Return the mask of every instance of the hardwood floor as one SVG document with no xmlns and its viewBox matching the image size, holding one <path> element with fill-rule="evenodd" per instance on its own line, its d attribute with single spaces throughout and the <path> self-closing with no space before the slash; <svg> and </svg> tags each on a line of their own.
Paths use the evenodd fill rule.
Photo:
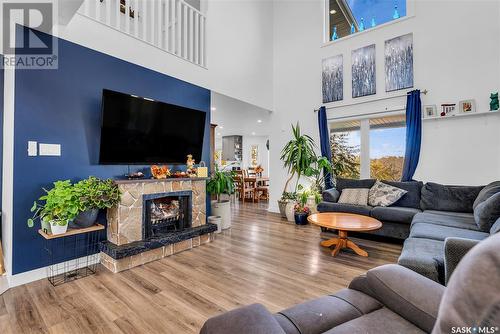
<svg viewBox="0 0 500 334">
<path fill-rule="evenodd" d="M 398 245 L 353 238 L 370 255 L 366 258 L 345 250 L 334 258 L 328 249 L 320 246 L 319 228 L 311 226 L 298 227 L 281 219 L 278 215 L 268 213 L 263 204 L 235 204 L 232 229 L 221 234 L 212 243 L 114 275 L 101 266 L 96 275 L 53 288 L 46 279 L 14 288 L 0 296 L 0 334 L 37 333 L 197 333 L 206 319 L 224 311 L 255 302 L 262 303 L 275 312 L 305 300 L 333 292 L 346 287 L 352 278 L 375 266 L 396 262 L 402 247 Z"/>
</svg>

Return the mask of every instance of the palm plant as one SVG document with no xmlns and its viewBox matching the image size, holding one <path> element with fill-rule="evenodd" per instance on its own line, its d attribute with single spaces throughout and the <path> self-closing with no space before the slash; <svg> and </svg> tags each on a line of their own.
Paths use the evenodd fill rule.
<svg viewBox="0 0 500 334">
<path fill-rule="evenodd" d="M 310 136 L 301 134 L 300 127 L 297 122 L 296 126 L 292 126 L 293 139 L 287 143 L 281 152 L 280 158 L 284 163 L 284 167 L 288 169 L 290 176 L 285 185 L 283 192 L 286 192 L 290 181 L 291 181 L 296 174 L 297 177 L 297 182 L 293 191 L 296 192 L 298 183 L 300 178 L 317 158 L 315 152 L 316 146 L 313 139 Z"/>
</svg>

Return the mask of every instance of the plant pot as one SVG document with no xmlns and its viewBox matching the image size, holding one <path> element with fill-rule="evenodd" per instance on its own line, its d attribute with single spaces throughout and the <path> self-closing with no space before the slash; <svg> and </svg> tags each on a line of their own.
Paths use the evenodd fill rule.
<svg viewBox="0 0 500 334">
<path fill-rule="evenodd" d="M 312 214 L 317 213 L 317 205 L 314 196 L 309 196 L 307 199 L 306 206 L 310 209 L 311 213 Z"/>
<path fill-rule="evenodd" d="M 66 232 L 68 228 L 68 223 L 67 223 L 63 225 L 59 225 L 59 222 L 54 221 L 50 221 L 51 231 L 52 235 L 58 235 L 66 233 Z"/>
<path fill-rule="evenodd" d="M 286 206 L 288 202 L 287 200 L 278 200 L 278 205 L 281 216 L 281 217 L 286 218 Z"/>
<path fill-rule="evenodd" d="M 293 201 L 289 201 L 286 206 L 285 211 L 287 220 L 291 222 L 295 221 L 294 220 L 294 207 L 296 203 Z"/>
<path fill-rule="evenodd" d="M 41 223 L 41 227 L 42 231 L 47 232 L 45 233 L 50 234 L 52 233 L 51 231 L 51 227 L 50 223 L 45 221 L 42 218 Z"/>
<path fill-rule="evenodd" d="M 294 216 L 295 224 L 298 225 L 307 225 L 308 223 L 308 222 L 307 218 L 309 214 L 307 213 L 295 213 Z"/>
<path fill-rule="evenodd" d="M 221 233 L 222 231 L 222 218 L 219 216 L 209 216 L 208 218 L 208 222 L 211 223 L 215 224 L 217 225 L 217 229 L 216 233 Z"/>
<path fill-rule="evenodd" d="M 222 229 L 227 229 L 231 227 L 231 210 L 230 201 L 228 200 L 224 200 L 220 202 L 216 201 L 212 201 L 211 204 L 212 211 L 212 215 L 216 216 L 220 216 L 222 221 Z"/>
<path fill-rule="evenodd" d="M 91 226 L 94 225 L 97 220 L 99 209 L 91 209 L 86 211 L 85 211 L 78 214 L 72 222 L 70 222 L 69 227 L 78 229 L 82 228 L 86 228 Z"/>
</svg>

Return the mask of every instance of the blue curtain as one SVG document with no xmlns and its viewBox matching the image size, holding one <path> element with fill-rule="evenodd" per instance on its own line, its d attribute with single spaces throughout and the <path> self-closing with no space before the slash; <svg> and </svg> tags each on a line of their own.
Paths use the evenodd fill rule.
<svg viewBox="0 0 500 334">
<path fill-rule="evenodd" d="M 402 181 L 408 181 L 412 180 L 419 161 L 421 143 L 422 123 L 420 90 L 415 90 L 408 93 L 406 107 L 406 147 L 404 163 L 402 175 Z"/>
<path fill-rule="evenodd" d="M 318 121 L 319 127 L 320 141 L 321 155 L 327 158 L 331 163 L 331 155 L 332 157 L 331 151 L 329 134 L 328 127 L 328 123 L 326 115 L 326 109 L 323 105 L 318 112 Z M 330 173 L 327 173 L 324 169 L 325 177 L 325 189 L 329 189 L 333 187 L 332 178 Z"/>
</svg>

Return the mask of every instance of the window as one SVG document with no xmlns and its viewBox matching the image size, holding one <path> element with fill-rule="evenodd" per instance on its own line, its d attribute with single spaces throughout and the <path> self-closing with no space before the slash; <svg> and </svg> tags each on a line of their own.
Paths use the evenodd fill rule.
<svg viewBox="0 0 500 334">
<path fill-rule="evenodd" d="M 405 115 L 398 116 L 370 119 L 369 123 L 370 127 L 369 139 L 370 145 L 370 177 L 382 180 L 398 181 L 401 179 L 404 160 L 406 131 L 405 126 Z"/>
<path fill-rule="evenodd" d="M 405 115 L 396 115 L 369 119 L 334 122 L 330 124 L 330 139 L 334 169 L 334 174 L 339 177 L 350 178 L 372 178 L 397 181 L 401 179 L 404 160 L 406 131 L 405 126 Z"/>
<path fill-rule="evenodd" d="M 360 121 L 353 121 L 349 122 L 333 123 L 331 127 L 330 138 L 331 147 L 334 170 L 334 175 L 345 178 L 352 178 L 359 179 L 360 175 L 360 156 L 361 136 Z"/>
<path fill-rule="evenodd" d="M 407 15 L 406 0 L 380 0 L 376 1 L 372 0 L 326 0 L 326 14 L 327 18 L 326 23 L 326 41 L 333 40 L 347 36 L 405 16 Z"/>
</svg>

